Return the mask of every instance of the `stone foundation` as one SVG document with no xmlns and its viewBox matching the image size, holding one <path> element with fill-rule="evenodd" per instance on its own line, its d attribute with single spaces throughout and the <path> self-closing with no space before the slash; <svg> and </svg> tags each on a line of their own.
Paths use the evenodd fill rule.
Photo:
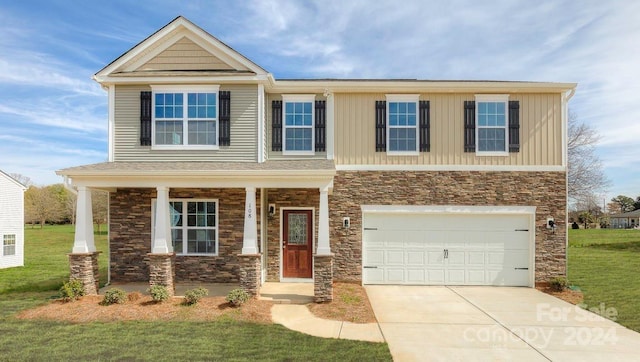
<svg viewBox="0 0 640 362">
<path fill-rule="evenodd" d="M 68 254 L 70 267 L 70 279 L 79 279 L 83 284 L 85 295 L 97 295 L 99 290 L 99 275 L 98 256 L 101 252 L 96 252 L 92 253 L 76 253 Z"/>
<path fill-rule="evenodd" d="M 175 253 L 161 254 L 148 253 L 147 255 L 149 262 L 149 283 L 150 287 L 157 285 L 161 285 L 166 287 L 170 296 L 175 295 L 175 286 L 174 282 L 175 276 L 175 271 L 174 267 L 175 257 Z"/>
<path fill-rule="evenodd" d="M 316 303 L 329 302 L 333 300 L 333 255 L 314 255 L 314 299 Z"/>
<path fill-rule="evenodd" d="M 242 254 L 238 256 L 240 263 L 240 287 L 255 297 L 259 297 L 260 293 L 261 277 L 261 254 Z"/>
</svg>

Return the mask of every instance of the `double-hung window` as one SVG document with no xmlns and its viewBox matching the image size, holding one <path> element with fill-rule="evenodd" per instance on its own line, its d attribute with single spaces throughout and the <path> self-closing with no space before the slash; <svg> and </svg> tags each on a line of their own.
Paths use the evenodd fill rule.
<svg viewBox="0 0 640 362">
<path fill-rule="evenodd" d="M 284 120 L 283 125 L 283 154 L 294 155 L 305 155 L 314 154 L 314 107 L 315 95 L 283 95 Z"/>
<path fill-rule="evenodd" d="M 476 150 L 477 154 L 492 156 L 508 155 L 508 148 L 509 143 L 508 136 L 508 95 L 476 95 Z"/>
<path fill-rule="evenodd" d="M 3 254 L 1 255 L 8 256 L 15 255 L 16 253 L 16 235 L 14 234 L 7 234 L 3 236 Z"/>
<path fill-rule="evenodd" d="M 218 86 L 203 86 L 184 89 L 172 87 L 153 87 L 153 127 L 154 141 L 153 145 L 157 148 L 187 148 L 216 149 L 218 145 Z"/>
<path fill-rule="evenodd" d="M 387 153 L 393 155 L 419 155 L 418 144 L 418 105 L 419 95 L 387 95 L 387 146 Z"/>
<path fill-rule="evenodd" d="M 219 250 L 218 233 L 218 200 L 182 199 L 170 199 L 169 204 L 172 244 L 174 252 L 179 255 L 217 255 Z M 153 212 L 155 217 L 155 199 L 153 205 L 154 205 Z"/>
</svg>

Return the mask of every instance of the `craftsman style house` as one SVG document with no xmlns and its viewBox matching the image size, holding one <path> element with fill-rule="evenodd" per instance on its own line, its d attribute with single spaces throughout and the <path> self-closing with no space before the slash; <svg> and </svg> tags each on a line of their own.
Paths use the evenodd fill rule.
<svg viewBox="0 0 640 362">
<path fill-rule="evenodd" d="M 109 162 L 58 170 L 78 191 L 78 213 L 74 247 L 70 258 L 72 275 L 83 278 L 90 292 L 94 292 L 96 259 L 92 230 L 90 189 L 110 191 L 109 277 L 112 282 L 144 281 L 172 286 L 174 282 L 237 282 L 256 295 L 264 281 L 315 282 L 316 301 L 331 300 L 333 280 L 385 284 L 534 286 L 566 272 L 566 235 L 567 103 L 575 91 L 576 84 L 490 81 L 354 80 L 281 80 L 184 18 L 180 16 L 99 71 L 94 78 L 109 94 Z"/>
</svg>

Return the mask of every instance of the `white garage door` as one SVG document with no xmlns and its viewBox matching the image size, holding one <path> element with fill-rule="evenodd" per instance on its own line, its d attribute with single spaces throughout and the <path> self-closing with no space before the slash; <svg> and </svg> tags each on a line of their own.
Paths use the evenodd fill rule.
<svg viewBox="0 0 640 362">
<path fill-rule="evenodd" d="M 529 286 L 533 267 L 531 263 L 531 236 L 533 232 L 529 215 L 458 214 L 363 213 L 363 279 L 365 284 L 447 285 L 476 285 Z"/>
</svg>

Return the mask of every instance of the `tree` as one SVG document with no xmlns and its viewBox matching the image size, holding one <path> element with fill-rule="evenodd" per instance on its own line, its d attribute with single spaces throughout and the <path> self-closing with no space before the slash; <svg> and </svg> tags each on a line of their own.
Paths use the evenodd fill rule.
<svg viewBox="0 0 640 362">
<path fill-rule="evenodd" d="M 51 191 L 45 187 L 30 186 L 25 193 L 25 219 L 32 224 L 38 223 L 42 228 L 47 221 L 56 221 L 60 214 L 59 202 Z"/>
<path fill-rule="evenodd" d="M 574 202 L 583 199 L 591 197 L 606 190 L 610 183 L 604 173 L 602 164 L 599 158 L 595 153 L 595 147 L 600 138 L 595 129 L 588 125 L 578 121 L 574 113 L 570 113 L 568 123 L 568 190 L 569 198 Z"/>
<path fill-rule="evenodd" d="M 9 176 L 10 176 L 25 186 L 28 187 L 32 186 L 33 184 L 32 180 L 28 177 L 18 173 L 10 173 Z"/>
<path fill-rule="evenodd" d="M 101 224 L 106 224 L 108 216 L 108 198 L 109 194 L 106 192 L 93 190 L 91 193 L 92 201 L 93 222 L 97 224 L 97 232 L 100 233 L 101 232 L 100 227 Z"/>
<path fill-rule="evenodd" d="M 635 210 L 635 202 L 633 198 L 626 196 L 622 195 L 618 195 L 618 196 L 611 199 L 612 202 L 617 204 L 619 207 L 620 213 L 623 213 Z"/>
</svg>

